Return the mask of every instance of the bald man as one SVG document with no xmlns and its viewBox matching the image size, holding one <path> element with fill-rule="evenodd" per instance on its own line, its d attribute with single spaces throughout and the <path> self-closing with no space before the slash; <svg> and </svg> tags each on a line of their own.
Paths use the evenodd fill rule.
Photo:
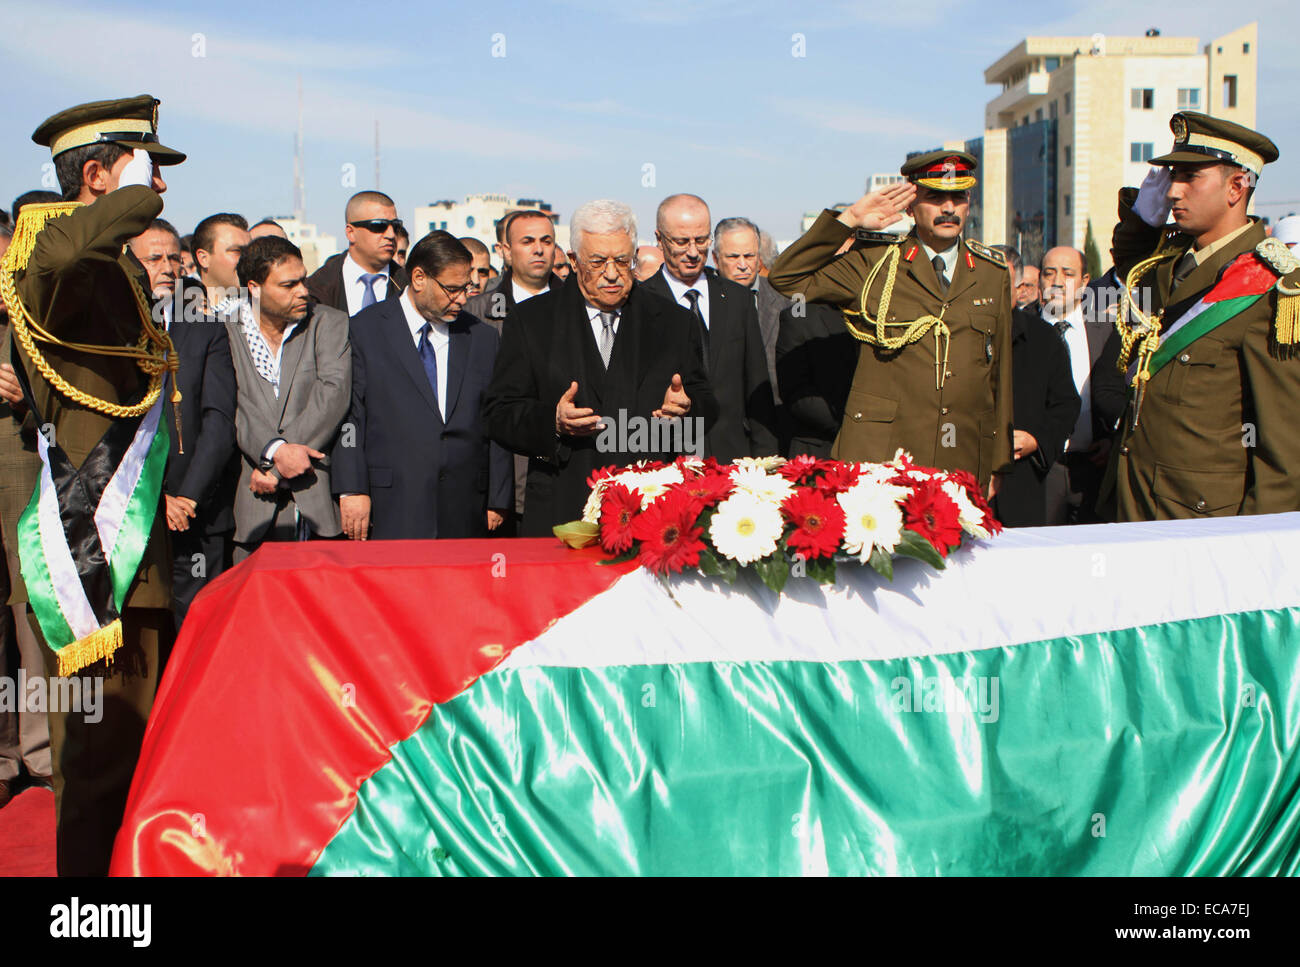
<svg viewBox="0 0 1300 967">
<path fill-rule="evenodd" d="M 1065 245 L 1047 250 L 1038 267 L 1043 319 L 1056 330 L 1069 352 L 1071 373 L 1081 402 L 1078 418 L 1061 455 L 1045 477 L 1047 525 L 1101 522 L 1094 508 L 1110 452 L 1112 436 L 1126 404 L 1124 380 L 1115 367 L 1120 346 L 1117 331 L 1097 308 L 1088 287 L 1090 281 L 1083 252 Z"/>
<path fill-rule="evenodd" d="M 393 199 L 379 191 L 361 191 L 349 198 L 345 210 L 345 232 L 349 245 L 347 251 L 330 257 L 307 281 L 308 291 L 316 302 L 342 310 L 351 316 L 379 301 L 397 298 L 407 283 L 405 271 L 394 259 L 401 225 Z"/>
<path fill-rule="evenodd" d="M 656 246 L 643 246 L 638 247 L 636 255 L 636 277 L 638 281 L 644 282 L 660 271 L 664 261 L 662 251 Z"/>
<path fill-rule="evenodd" d="M 706 265 L 710 250 L 712 221 L 710 211 L 703 199 L 691 194 L 675 194 L 662 201 L 656 215 L 656 236 L 664 261 L 662 268 L 643 283 L 648 290 L 691 311 L 702 336 L 705 366 L 719 406 L 719 417 L 705 438 L 705 454 L 725 463 L 742 457 L 774 455 L 778 452 L 773 394 L 755 303 L 748 289 L 724 278 Z"/>
</svg>

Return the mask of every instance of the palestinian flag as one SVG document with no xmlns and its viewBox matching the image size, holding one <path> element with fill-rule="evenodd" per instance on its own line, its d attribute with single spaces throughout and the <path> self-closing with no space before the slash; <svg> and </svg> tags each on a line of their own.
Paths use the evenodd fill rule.
<svg viewBox="0 0 1300 967">
<path fill-rule="evenodd" d="M 1159 346 L 1152 355 L 1149 370 L 1152 375 L 1175 358 L 1192 342 L 1235 317 L 1269 292 L 1276 283 L 1278 275 L 1252 252 L 1241 254 L 1229 264 L 1217 283 L 1180 317 L 1161 333 Z M 1130 365 L 1130 382 L 1136 373 L 1137 361 Z"/>
<path fill-rule="evenodd" d="M 147 546 L 159 502 L 170 438 L 162 417 L 164 393 L 143 416 L 115 420 L 79 467 L 75 466 L 53 432 L 36 434 L 41 466 L 37 486 L 17 525 L 20 562 L 31 608 L 40 625 L 45 642 L 58 655 L 58 673 L 65 676 L 112 655 L 123 643 L 120 613 Z M 22 362 L 15 355 L 14 364 L 31 413 L 39 413 Z"/>
<path fill-rule="evenodd" d="M 1245 874 L 1297 874 L 1300 861 L 1300 514 L 1192 521 L 1020 531 L 956 553 L 943 573 L 901 560 L 891 585 L 866 568 L 843 568 L 833 589 L 794 579 L 779 597 L 754 580 L 731 588 L 698 578 L 674 580 L 669 593 L 647 573 L 545 540 L 270 544 L 200 594 L 160 687 L 113 860 L 116 874 Z"/>
</svg>

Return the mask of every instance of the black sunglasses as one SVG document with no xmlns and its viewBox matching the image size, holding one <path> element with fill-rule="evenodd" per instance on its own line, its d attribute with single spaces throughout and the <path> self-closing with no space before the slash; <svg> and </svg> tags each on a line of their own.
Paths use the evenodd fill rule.
<svg viewBox="0 0 1300 967">
<path fill-rule="evenodd" d="M 404 225 L 400 219 L 395 218 L 393 219 L 372 219 L 355 221 L 348 223 L 354 227 L 363 228 L 369 231 L 377 234 L 385 232 L 390 226 L 396 231 L 400 231 Z"/>
</svg>

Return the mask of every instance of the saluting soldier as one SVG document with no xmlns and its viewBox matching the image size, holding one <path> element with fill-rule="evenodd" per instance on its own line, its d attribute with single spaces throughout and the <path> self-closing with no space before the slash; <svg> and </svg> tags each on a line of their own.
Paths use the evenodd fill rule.
<svg viewBox="0 0 1300 967">
<path fill-rule="evenodd" d="M 179 163 L 186 156 L 158 143 L 156 98 L 143 96 L 80 105 L 48 118 L 32 136 L 51 152 L 65 202 L 24 207 L 0 270 L 0 285 L 11 322 L 11 359 L 22 389 L 26 418 L 35 424 L 40 465 L 23 487 L 31 497 L 17 524 L 23 577 L 13 599 L 29 603 L 33 626 L 46 647 L 47 682 L 73 675 L 82 697 L 82 707 L 49 709 L 57 824 L 57 863 L 61 875 L 105 875 L 159 677 L 174 635 L 170 606 L 171 561 L 161 504 L 162 475 L 170 438 L 162 414 L 176 360 L 166 333 L 152 322 L 146 275 L 124 246 L 159 216 L 166 184 L 154 166 Z"/>
<path fill-rule="evenodd" d="M 1300 511 L 1300 359 L 1295 358 L 1300 335 L 1300 260 L 1246 211 L 1264 165 L 1277 159 L 1279 151 L 1270 139 L 1241 125 L 1195 112 L 1180 112 L 1170 119 L 1175 141 L 1171 153 L 1151 160 L 1154 167 L 1140 188 L 1120 191 L 1120 220 L 1112 238 L 1118 279 L 1125 286 L 1117 324 L 1122 342 L 1120 364 L 1130 385 L 1130 400 L 1103 490 L 1103 512 L 1112 509 L 1119 522 Z"/>
<path fill-rule="evenodd" d="M 856 370 L 832 458 L 849 461 L 885 461 L 901 446 L 920 464 L 972 472 L 983 485 L 995 485 L 994 475 L 1011 470 L 1013 458 L 1011 290 L 1003 257 L 961 235 L 968 215 L 976 161 L 969 153 L 944 150 L 913 157 L 900 168 L 905 181 L 868 194 L 842 213 L 827 209 L 805 235 L 779 255 L 768 278 L 779 292 L 842 308 L 849 333 L 861 343 Z M 915 229 L 905 237 L 879 232 L 897 220 L 904 209 L 915 219 Z M 856 246 L 837 258 L 837 250 L 857 230 Z"/>
</svg>

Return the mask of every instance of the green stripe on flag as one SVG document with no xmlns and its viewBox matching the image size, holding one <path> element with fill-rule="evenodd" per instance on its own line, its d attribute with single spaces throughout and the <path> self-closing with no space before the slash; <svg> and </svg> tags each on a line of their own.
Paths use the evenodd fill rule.
<svg viewBox="0 0 1300 967">
<path fill-rule="evenodd" d="M 60 648 L 71 642 L 75 637 L 60 607 L 41 543 L 39 523 L 37 519 L 40 494 L 40 485 L 38 480 L 33 496 L 20 516 L 17 529 L 22 577 L 27 592 L 30 610 L 36 616 L 46 643 L 53 648 Z"/>
<path fill-rule="evenodd" d="M 591 668 L 527 667 L 490 673 L 430 717 L 359 790 L 356 809 L 315 863 L 312 874 L 898 874 L 1267 875 L 1300 873 L 1300 609 L 1228 615 L 966 653 L 863 662 L 724 662 Z"/>
<path fill-rule="evenodd" d="M 165 419 L 160 418 L 148 450 L 141 475 L 128 501 L 125 515 L 113 549 L 108 554 L 115 606 L 121 610 L 131 584 L 138 572 L 151 533 L 159 502 L 170 443 L 169 432 Z"/>
<path fill-rule="evenodd" d="M 1159 346 L 1152 356 L 1149 370 L 1152 375 L 1193 342 L 1234 317 L 1255 303 L 1264 294 L 1256 294 L 1227 299 L 1211 304 L 1192 320 L 1162 340 Z"/>
</svg>

